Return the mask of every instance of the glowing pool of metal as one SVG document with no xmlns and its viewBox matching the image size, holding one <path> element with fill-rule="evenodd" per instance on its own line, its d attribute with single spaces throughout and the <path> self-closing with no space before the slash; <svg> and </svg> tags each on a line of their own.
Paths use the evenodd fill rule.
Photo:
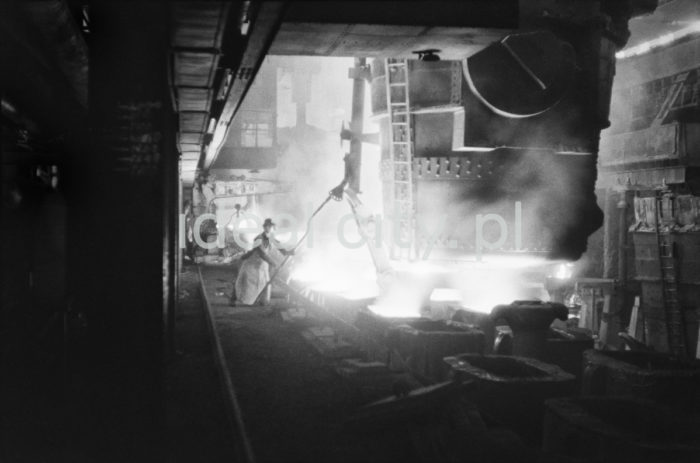
<svg viewBox="0 0 700 463">
<path fill-rule="evenodd" d="M 349 259 L 347 255 L 343 256 L 327 255 L 317 255 L 295 268 L 291 275 L 292 280 L 315 292 L 330 293 L 349 300 L 376 299 L 370 310 L 377 315 L 395 318 L 421 316 L 422 310 L 433 305 L 448 305 L 488 314 L 494 306 L 518 300 L 550 300 L 544 286 L 545 277 L 553 273 L 563 263 L 546 260 L 542 257 L 527 255 L 484 255 L 479 259 L 475 256 L 461 256 L 457 259 L 437 261 L 393 262 L 395 276 L 388 287 L 378 288 L 375 271 L 369 259 Z"/>
<path fill-rule="evenodd" d="M 376 281 L 375 272 L 370 263 L 364 261 L 323 259 L 319 258 L 307 261 L 295 268 L 290 275 L 291 280 L 315 292 L 322 293 L 332 293 L 345 299 L 353 300 L 377 298 L 379 291 Z"/>
</svg>

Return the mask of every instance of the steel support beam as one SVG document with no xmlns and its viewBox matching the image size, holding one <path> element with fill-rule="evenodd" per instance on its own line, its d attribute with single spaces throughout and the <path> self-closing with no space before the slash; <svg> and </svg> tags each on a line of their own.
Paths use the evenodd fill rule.
<svg viewBox="0 0 700 463">
<path fill-rule="evenodd" d="M 200 164 L 201 169 L 208 170 L 213 164 L 226 139 L 231 122 L 247 93 L 257 73 L 281 23 L 283 15 L 287 2 L 275 1 L 270 2 L 259 2 L 258 9 L 251 22 L 251 26 L 247 29 L 248 37 L 244 52 L 238 65 L 228 92 L 221 115 L 217 121 L 212 140 L 204 152 Z"/>
<path fill-rule="evenodd" d="M 90 408 L 95 421 L 92 427 L 95 459 L 102 461 L 162 461 L 164 454 L 164 403 L 165 321 L 173 311 L 176 246 L 177 152 L 175 146 L 176 118 L 172 111 L 167 85 L 168 30 L 163 18 L 168 16 L 169 4 L 165 2 L 134 3 L 125 8 L 122 1 L 100 2 L 90 4 L 92 27 L 90 47 L 89 120 L 89 147 L 82 153 L 73 155 L 72 210 L 69 239 L 70 271 L 75 296 L 74 309 L 86 314 L 90 381 Z"/>
</svg>

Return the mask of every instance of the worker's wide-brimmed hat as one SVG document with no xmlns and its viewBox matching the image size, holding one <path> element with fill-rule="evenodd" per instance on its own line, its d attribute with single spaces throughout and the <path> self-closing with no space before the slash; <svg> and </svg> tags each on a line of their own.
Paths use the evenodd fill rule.
<svg viewBox="0 0 700 463">
<path fill-rule="evenodd" d="M 271 218 L 267 218 L 264 220 L 263 227 L 270 226 L 276 226 L 276 225 L 272 220 Z"/>
</svg>

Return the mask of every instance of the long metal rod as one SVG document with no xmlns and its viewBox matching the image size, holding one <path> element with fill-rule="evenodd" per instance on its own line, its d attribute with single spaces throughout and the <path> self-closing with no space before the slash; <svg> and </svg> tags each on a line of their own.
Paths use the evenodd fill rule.
<svg viewBox="0 0 700 463">
<path fill-rule="evenodd" d="M 505 39 L 500 42 L 519 65 L 535 82 L 542 90 L 546 90 L 548 88 L 544 83 L 535 73 L 521 58 L 509 45 Z"/>
<path fill-rule="evenodd" d="M 309 234 L 311 227 L 311 222 L 324 206 L 332 199 L 332 195 L 329 195 L 311 215 L 308 220 L 305 232 L 292 249 L 295 252 L 301 245 Z M 291 258 L 293 254 L 288 254 L 277 268 L 271 277 L 259 293 L 255 299 L 254 304 L 258 303 L 260 298 L 264 293 Z"/>
</svg>

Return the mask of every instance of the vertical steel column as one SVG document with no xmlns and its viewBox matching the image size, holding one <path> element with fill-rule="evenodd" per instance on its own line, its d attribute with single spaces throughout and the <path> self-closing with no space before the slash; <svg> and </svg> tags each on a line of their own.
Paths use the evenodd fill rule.
<svg viewBox="0 0 700 463">
<path fill-rule="evenodd" d="M 357 193 L 361 193 L 360 186 L 360 179 L 362 156 L 362 141 L 364 114 L 366 58 L 355 58 L 354 62 L 355 66 L 351 71 L 350 75 L 353 79 L 353 93 L 350 129 L 352 135 L 350 141 L 350 149 L 347 160 L 348 168 L 352 174 L 349 180 L 350 182 L 348 186 Z"/>
<path fill-rule="evenodd" d="M 175 149 L 175 119 L 169 102 L 167 68 L 169 3 L 164 1 L 126 4 L 120 1 L 91 2 L 89 110 L 89 151 L 79 159 L 80 183 L 80 236 L 74 236 L 72 246 L 79 256 L 73 270 L 81 284 L 75 303 L 87 316 L 92 383 L 91 404 L 96 423 L 96 459 L 102 461 L 159 461 L 163 459 L 164 406 L 164 320 L 171 311 L 175 295 L 174 243 L 177 236 L 173 218 L 176 214 L 177 155 Z"/>
</svg>

